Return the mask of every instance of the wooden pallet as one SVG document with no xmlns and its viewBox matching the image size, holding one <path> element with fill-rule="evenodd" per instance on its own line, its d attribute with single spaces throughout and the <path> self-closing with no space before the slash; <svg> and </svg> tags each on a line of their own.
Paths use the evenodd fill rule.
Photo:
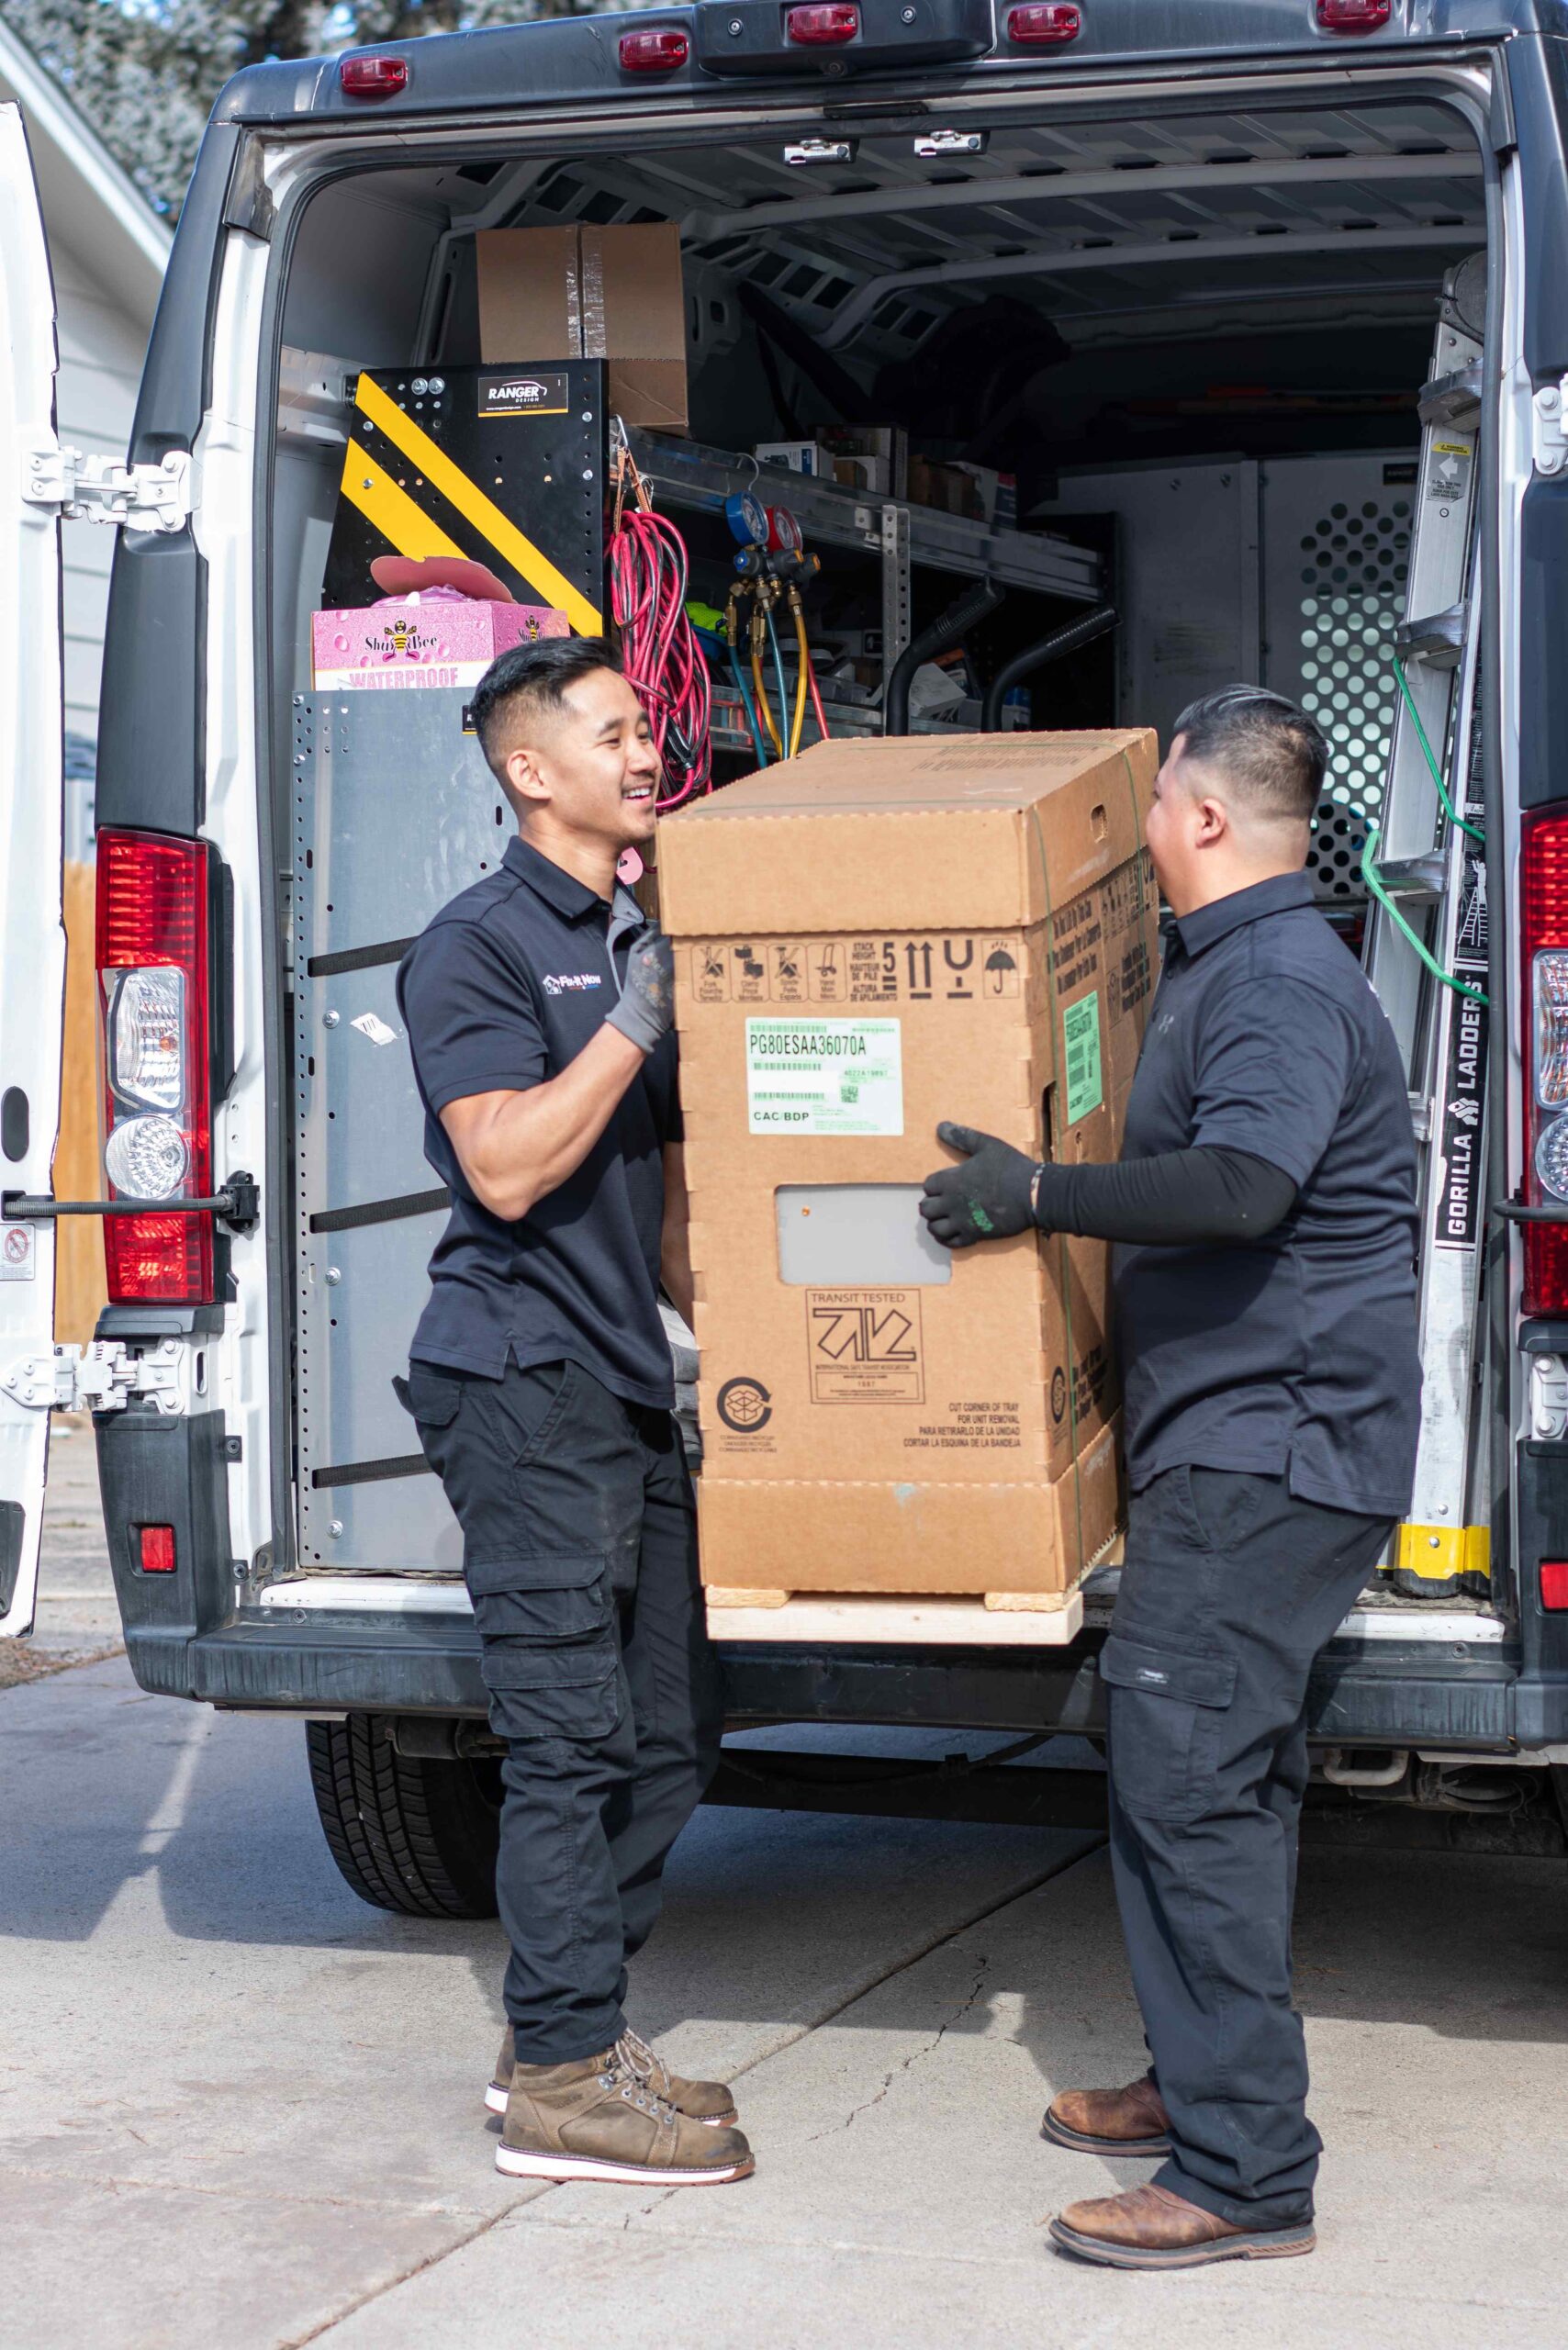
<svg viewBox="0 0 1568 2350">
<path fill-rule="evenodd" d="M 937 1595 L 827 1594 L 780 1589 L 711 1586 L 706 1592 L 709 1630 L 715 1639 L 886 1644 L 979 1645 L 1065 1645 L 1076 1637 L 1082 1625 L 1082 1597 L 1078 1588 L 1058 1593 L 996 1592 L 972 1595 Z"/>
</svg>

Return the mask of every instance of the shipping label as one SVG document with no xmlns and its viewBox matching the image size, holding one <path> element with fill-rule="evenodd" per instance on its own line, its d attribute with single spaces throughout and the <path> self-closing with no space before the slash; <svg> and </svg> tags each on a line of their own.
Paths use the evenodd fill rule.
<svg viewBox="0 0 1568 2350">
<path fill-rule="evenodd" d="M 1066 1124 L 1072 1126 L 1102 1105 L 1103 1099 L 1098 990 L 1093 990 L 1079 1002 L 1065 1008 L 1062 1016 L 1063 1025 Z"/>
<path fill-rule="evenodd" d="M 789 1134 L 841 1136 L 900 1136 L 904 1132 L 901 1025 L 897 1020 L 767 1017 L 747 1019 L 745 1043 L 749 1128 L 753 1135 Z"/>
<path fill-rule="evenodd" d="M 805 1292 L 812 1402 L 817 1404 L 921 1404 L 924 1396 L 920 1294 L 918 1289 L 812 1290 Z"/>
</svg>

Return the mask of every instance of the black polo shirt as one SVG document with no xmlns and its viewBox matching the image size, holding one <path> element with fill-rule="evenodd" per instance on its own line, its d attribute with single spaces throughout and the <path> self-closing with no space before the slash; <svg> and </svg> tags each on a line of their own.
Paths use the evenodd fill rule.
<svg viewBox="0 0 1568 2350">
<path fill-rule="evenodd" d="M 666 1035 L 632 1082 L 601 1137 L 574 1173 L 515 1223 L 498 1218 L 474 1197 L 438 1113 L 454 1100 L 487 1091 L 529 1089 L 560 1073 L 599 1030 L 618 995 L 630 941 L 645 921 L 633 896 L 617 884 L 613 906 L 517 836 L 496 870 L 442 909 L 405 956 L 396 983 L 426 1118 L 425 1156 L 453 1192 L 452 1216 L 430 1264 L 432 1289 L 410 1348 L 417 1359 L 500 1378 L 506 1368 L 569 1359 L 628 1401 L 666 1410 L 674 1402 L 669 1348 L 656 1306 L 665 1194 L 661 1150 L 680 1136 L 675 1035 Z"/>
<path fill-rule="evenodd" d="M 1286 1173 L 1297 1186 L 1296 1203 L 1279 1228 L 1250 1245 L 1118 1248 L 1114 1281 L 1129 1477 L 1135 1490 L 1179 1464 L 1288 1476 L 1291 1492 L 1315 1503 L 1375 1515 L 1403 1516 L 1411 1498 L 1421 1398 L 1415 1277 L 1417 1169 L 1406 1079 L 1390 1025 L 1358 963 L 1315 909 L 1305 874 L 1272 878 L 1198 910 L 1175 923 L 1129 1099 L 1124 1159 L 1211 1145 L 1248 1152 Z"/>
</svg>

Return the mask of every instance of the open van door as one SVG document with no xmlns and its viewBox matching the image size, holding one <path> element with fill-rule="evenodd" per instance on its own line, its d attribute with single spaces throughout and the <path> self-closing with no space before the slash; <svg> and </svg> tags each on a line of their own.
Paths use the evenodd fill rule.
<svg viewBox="0 0 1568 2350">
<path fill-rule="evenodd" d="M 0 1184 L 6 1192 L 48 1192 L 59 1120 L 65 956 L 62 905 L 62 738 L 60 524 L 57 508 L 28 497 L 32 475 L 54 448 L 55 317 L 52 285 L 37 190 L 20 111 L 0 104 Z M 50 1413 L 40 1400 L 51 1384 L 55 1259 L 53 1223 L 0 1221 L 0 1637 L 27 1631 L 33 1621 Z"/>
</svg>

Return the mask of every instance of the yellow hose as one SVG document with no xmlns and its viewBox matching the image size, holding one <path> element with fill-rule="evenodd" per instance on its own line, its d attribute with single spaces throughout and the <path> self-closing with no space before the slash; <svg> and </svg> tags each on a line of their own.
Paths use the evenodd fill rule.
<svg viewBox="0 0 1568 2350">
<path fill-rule="evenodd" d="M 810 654 L 801 605 L 798 596 L 792 596 L 791 600 L 798 649 L 798 681 L 790 745 L 790 756 L 794 757 L 800 750 L 808 702 L 810 670 Z"/>
<path fill-rule="evenodd" d="M 758 709 L 775 752 L 783 756 L 783 744 L 778 729 L 775 723 L 763 676 L 760 654 L 754 632 L 750 655 L 752 675 Z"/>
</svg>

